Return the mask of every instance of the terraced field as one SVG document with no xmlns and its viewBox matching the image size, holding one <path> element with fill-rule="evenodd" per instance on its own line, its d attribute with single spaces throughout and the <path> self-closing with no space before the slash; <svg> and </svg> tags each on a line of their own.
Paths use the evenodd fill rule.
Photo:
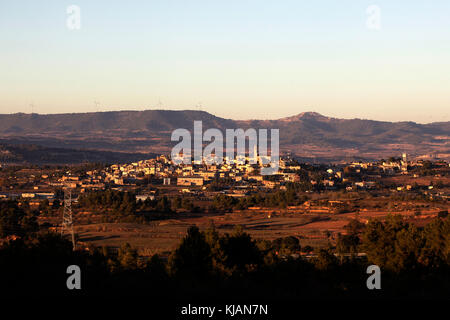
<svg viewBox="0 0 450 320">
<path fill-rule="evenodd" d="M 389 213 L 380 211 L 338 214 L 314 213 L 298 213 L 266 211 L 249 211 L 221 214 L 214 214 L 198 216 L 186 216 L 174 219 L 154 221 L 149 224 L 125 223 L 99 223 L 76 226 L 75 230 L 78 235 L 79 241 L 87 244 L 91 243 L 97 246 L 107 246 L 118 247 L 127 242 L 138 249 L 141 255 L 147 255 L 173 250 L 184 236 L 187 229 L 194 224 L 203 230 L 213 225 L 221 233 L 231 233 L 236 225 L 241 225 L 253 238 L 272 240 L 279 237 L 296 236 L 300 238 L 301 246 L 310 245 L 316 247 L 326 246 L 329 241 L 333 242 L 339 232 L 345 232 L 344 226 L 353 218 L 357 217 L 360 221 L 365 222 L 372 218 L 385 218 Z M 437 211 L 430 210 L 426 212 L 422 212 L 422 216 L 415 216 L 413 212 L 393 212 L 407 217 L 411 221 L 418 224 L 423 224 L 428 222 L 437 215 Z"/>
</svg>

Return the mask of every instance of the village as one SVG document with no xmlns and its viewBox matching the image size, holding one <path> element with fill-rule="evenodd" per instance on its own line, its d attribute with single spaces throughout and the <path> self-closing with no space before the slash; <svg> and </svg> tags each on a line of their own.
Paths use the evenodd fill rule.
<svg viewBox="0 0 450 320">
<path fill-rule="evenodd" d="M 175 165 L 168 156 L 161 155 L 155 158 L 126 164 L 91 164 L 79 166 L 46 166 L 38 167 L 2 166 L 0 173 L 0 199 L 4 201 L 12 200 L 34 213 L 40 225 L 58 232 L 61 227 L 65 195 L 70 189 L 73 214 L 73 227 L 80 243 L 118 247 L 125 241 L 137 246 L 143 255 L 170 250 L 182 237 L 189 226 L 196 225 L 204 229 L 213 224 L 224 234 L 239 225 L 255 238 L 274 240 L 281 237 L 295 236 L 311 247 L 324 246 L 336 240 L 339 235 L 346 232 L 345 226 L 354 218 L 365 224 L 372 218 L 383 218 L 390 214 L 400 214 L 420 225 L 448 212 L 448 199 L 450 192 L 450 167 L 446 161 L 410 160 L 404 155 L 374 162 L 356 162 L 332 164 L 320 164 L 302 163 L 288 156 L 281 157 L 278 174 L 265 176 L 260 174 L 261 163 L 249 164 L 249 159 L 245 159 L 244 163 L 209 165 L 203 163 Z M 129 207 L 111 202 L 105 202 L 105 198 L 118 197 L 123 201 L 126 194 L 136 203 Z"/>
<path fill-rule="evenodd" d="M 302 164 L 289 157 L 282 158 L 279 163 L 279 170 L 277 174 L 266 176 L 260 174 L 261 163 L 251 165 L 248 156 L 243 164 L 236 163 L 232 164 L 225 163 L 216 165 L 198 164 L 173 164 L 169 157 L 162 155 L 153 159 L 124 164 L 117 164 L 85 171 L 73 170 L 69 167 L 61 168 L 20 168 L 12 175 L 1 174 L 0 198 L 5 199 L 28 199 L 32 205 L 45 198 L 51 201 L 57 197 L 57 189 L 70 188 L 79 193 L 95 190 L 110 189 L 135 192 L 137 200 L 153 199 L 156 190 L 160 189 L 170 193 L 194 194 L 200 196 L 211 196 L 218 193 L 233 197 L 242 197 L 260 191 L 286 190 L 288 183 L 299 183 L 303 185 L 306 192 L 325 190 L 342 190 L 351 191 L 387 188 L 392 192 L 414 191 L 432 197 L 448 199 L 448 194 L 435 188 L 432 179 L 422 179 L 429 174 L 425 171 L 432 166 L 436 169 L 442 169 L 445 174 L 450 166 L 444 161 L 431 162 L 422 160 L 408 161 L 405 153 L 401 158 L 394 158 L 373 162 L 354 162 L 329 165 L 319 164 Z M 442 177 L 442 173 L 436 173 L 434 178 Z M 3 173 L 8 166 L 3 165 Z"/>
</svg>

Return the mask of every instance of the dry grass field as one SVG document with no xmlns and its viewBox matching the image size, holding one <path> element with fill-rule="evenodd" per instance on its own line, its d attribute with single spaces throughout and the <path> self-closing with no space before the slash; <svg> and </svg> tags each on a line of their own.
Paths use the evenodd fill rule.
<svg viewBox="0 0 450 320">
<path fill-rule="evenodd" d="M 344 227 L 351 219 L 356 218 L 363 222 L 367 222 L 371 218 L 385 218 L 389 213 L 385 211 L 362 211 L 342 214 L 318 213 L 307 213 L 293 212 L 277 209 L 279 210 L 249 210 L 238 212 L 222 214 L 192 215 L 181 215 L 175 219 L 154 221 L 149 224 L 125 223 L 98 223 L 82 225 L 76 225 L 75 230 L 80 242 L 97 246 L 107 246 L 118 247 L 127 242 L 138 249 L 140 255 L 145 256 L 169 251 L 175 248 L 183 237 L 189 227 L 195 225 L 203 230 L 213 225 L 221 233 L 231 233 L 236 225 L 241 225 L 253 238 L 272 240 L 280 237 L 293 236 L 299 237 L 302 246 L 322 247 L 327 245 L 329 241 L 334 242 L 338 233 L 345 233 Z M 439 210 L 434 207 L 426 211 L 422 211 L 420 216 L 415 215 L 413 211 L 390 212 L 394 214 L 400 214 L 406 217 L 411 222 L 422 225 L 428 222 L 437 215 Z"/>
</svg>

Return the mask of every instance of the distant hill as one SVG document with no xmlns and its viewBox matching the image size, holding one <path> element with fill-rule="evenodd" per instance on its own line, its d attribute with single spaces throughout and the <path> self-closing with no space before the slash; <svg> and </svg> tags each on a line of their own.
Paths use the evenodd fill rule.
<svg viewBox="0 0 450 320">
<path fill-rule="evenodd" d="M 203 120 L 203 130 L 210 128 L 217 128 L 223 130 L 227 128 L 280 128 L 280 147 L 283 152 L 290 152 L 306 159 L 331 160 L 354 159 L 377 159 L 406 152 L 412 155 L 435 154 L 439 157 L 448 158 L 450 154 L 450 122 L 419 124 L 412 122 L 390 122 L 356 119 L 340 119 L 327 117 L 314 112 L 304 112 L 294 116 L 275 120 L 250 120 L 242 121 L 220 118 L 203 111 L 191 111 L 145 110 L 147 111 L 124 111 L 41 115 L 20 113 L 0 115 L 0 142 L 11 145 L 24 144 L 32 144 L 52 148 L 86 149 L 117 152 L 168 153 L 174 144 L 170 140 L 170 134 L 174 129 L 183 128 L 193 131 L 193 120 Z"/>
<path fill-rule="evenodd" d="M 71 164 L 92 163 L 92 162 L 109 164 L 116 163 L 124 163 L 137 161 L 143 159 L 154 157 L 156 154 L 129 153 L 92 150 L 83 150 L 63 148 L 53 148 L 27 144 L 23 145 L 16 145 L 0 144 L 0 163 L 5 163 L 21 165 L 22 164 L 60 164 L 58 165 Z"/>
</svg>

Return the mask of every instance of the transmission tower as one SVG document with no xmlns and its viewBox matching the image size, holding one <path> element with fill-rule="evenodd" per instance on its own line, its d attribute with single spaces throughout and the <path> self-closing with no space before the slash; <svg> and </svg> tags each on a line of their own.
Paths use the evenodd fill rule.
<svg viewBox="0 0 450 320">
<path fill-rule="evenodd" d="M 62 223 L 61 232 L 61 236 L 62 236 L 66 233 L 70 234 L 72 242 L 73 248 L 74 251 L 76 246 L 73 225 L 73 221 L 71 203 L 72 203 L 71 190 L 72 189 L 66 188 L 64 190 L 64 206 Z"/>
</svg>

